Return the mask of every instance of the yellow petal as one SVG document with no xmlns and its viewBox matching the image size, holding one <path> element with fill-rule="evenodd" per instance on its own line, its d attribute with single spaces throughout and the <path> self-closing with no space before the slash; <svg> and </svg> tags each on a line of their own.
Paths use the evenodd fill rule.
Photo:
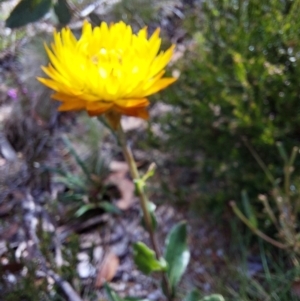
<svg viewBox="0 0 300 301">
<path fill-rule="evenodd" d="M 59 89 L 60 84 L 50 79 L 40 78 L 42 77 L 37 77 L 38 82 L 39 81 L 48 87 L 56 91 L 60 90 Z"/>
<path fill-rule="evenodd" d="M 100 112 L 104 112 L 110 109 L 113 105 L 113 103 L 109 102 L 97 101 L 99 102 L 88 102 L 86 105 L 86 109 L 91 112 L 94 111 Z"/>
<path fill-rule="evenodd" d="M 71 102 L 76 101 L 77 103 L 81 102 L 85 107 L 85 100 L 83 100 L 79 98 L 74 95 L 67 94 L 61 93 L 55 93 L 51 95 L 51 98 L 59 101 L 66 102 Z"/>
<path fill-rule="evenodd" d="M 127 115 L 129 116 L 138 117 L 143 119 L 147 119 L 149 118 L 149 114 L 146 108 L 125 108 L 127 109 L 117 107 L 116 110 L 121 114 Z"/>
<path fill-rule="evenodd" d="M 140 99 L 122 99 L 114 101 L 114 104 L 118 106 L 118 107 L 127 108 L 134 108 L 145 107 L 149 105 L 149 102 L 147 98 L 144 98 Z"/>
<path fill-rule="evenodd" d="M 158 81 L 151 87 L 144 92 L 144 95 L 147 96 L 151 95 L 165 88 L 176 81 L 178 79 L 176 78 L 163 78 Z"/>
<path fill-rule="evenodd" d="M 73 101 L 64 102 L 59 106 L 58 110 L 61 111 L 67 111 L 80 110 L 85 109 L 84 103 L 80 100 L 73 99 Z"/>
<path fill-rule="evenodd" d="M 165 88 L 177 79 L 171 78 L 164 78 L 165 68 L 172 56 L 175 45 L 164 51 L 159 52 L 161 41 L 159 27 L 148 39 L 147 27 L 142 28 L 136 35 L 130 26 L 121 21 L 110 25 L 104 22 L 93 28 L 89 21 L 84 21 L 81 36 L 78 41 L 68 26 L 59 32 L 54 31 L 52 44 L 44 45 L 51 64 L 41 68 L 49 78 L 37 78 L 41 83 L 56 91 L 51 98 L 63 102 L 59 110 L 75 110 L 84 109 L 91 115 L 98 115 L 108 112 L 148 118 L 148 113 L 146 108 L 149 104 L 147 96 L 157 92 Z"/>
</svg>

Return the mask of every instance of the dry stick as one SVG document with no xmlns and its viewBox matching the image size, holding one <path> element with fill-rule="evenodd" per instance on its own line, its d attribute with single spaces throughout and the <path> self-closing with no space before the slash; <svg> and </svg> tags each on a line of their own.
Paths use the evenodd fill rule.
<svg viewBox="0 0 300 301">
<path fill-rule="evenodd" d="M 273 210 L 272 210 L 267 197 L 265 195 L 261 195 L 260 197 L 259 195 L 259 200 L 262 202 L 265 209 L 271 220 L 279 233 L 280 229 L 278 222 L 274 213 Z"/>
<path fill-rule="evenodd" d="M 247 225 L 255 234 L 271 244 L 281 249 L 285 249 L 289 247 L 273 239 L 268 236 L 252 225 L 249 221 L 246 216 L 244 216 L 242 212 L 239 210 L 234 201 L 232 201 L 231 200 L 230 205 L 233 209 L 234 213 L 239 217 L 241 221 Z"/>
<path fill-rule="evenodd" d="M 259 165 L 265 173 L 268 179 L 271 183 L 273 185 L 275 185 L 276 182 L 273 176 L 266 165 L 262 160 L 258 154 L 254 149 L 247 139 L 246 137 L 242 136 L 241 139 L 244 143 L 245 145 L 253 156 Z"/>
<path fill-rule="evenodd" d="M 274 199 L 278 208 L 280 212 L 280 216 L 279 220 L 285 234 L 285 237 L 289 239 L 288 243 L 290 243 L 295 235 L 293 232 L 293 225 L 290 225 L 291 215 L 291 206 L 289 201 L 290 191 L 290 172 L 291 164 L 295 158 L 297 150 L 294 148 L 289 162 L 285 163 L 284 170 L 284 185 L 285 193 L 286 197 L 281 198 L 285 201 L 283 202 L 278 201 L 276 196 L 274 196 Z M 251 145 L 245 137 L 240 137 L 246 146 L 258 163 L 265 173 L 267 177 L 274 187 L 278 193 L 278 186 L 273 176 L 267 167 L 258 154 Z M 279 243 L 273 240 L 255 228 L 253 229 L 250 227 L 257 235 L 268 241 L 272 244 L 278 246 L 276 247 L 283 248 L 275 244 Z M 293 237 L 289 240 L 291 232 Z M 242 219 L 241 215 L 240 211 L 239 217 Z M 248 221 L 245 216 L 246 221 L 242 220 L 245 222 Z"/>
<path fill-rule="evenodd" d="M 155 253 L 158 260 L 161 258 L 161 254 L 155 236 L 152 225 L 152 221 L 151 216 L 148 209 L 148 199 L 142 186 L 140 185 L 136 185 L 137 194 L 138 194 L 140 202 L 147 231 L 148 231 L 151 243 Z M 117 134 L 124 155 L 127 162 L 129 166 L 130 172 L 133 180 L 139 180 L 141 179 L 131 150 L 127 143 L 125 134 L 122 127 L 120 122 L 118 127 Z M 172 294 L 169 282 L 164 271 L 162 274 L 164 284 L 166 288 L 168 300 L 172 300 Z"/>
<path fill-rule="evenodd" d="M 67 297 L 68 297 L 69 301 L 83 301 L 83 299 L 81 299 L 77 293 L 68 282 L 63 279 L 57 274 L 53 271 L 47 268 L 47 273 L 50 277 L 54 279 L 55 283 L 60 287 Z"/>
<path fill-rule="evenodd" d="M 281 212 L 285 220 L 284 222 L 288 229 L 287 230 L 292 237 L 291 236 L 292 241 L 293 241 L 296 235 L 294 229 L 295 231 L 295 219 L 293 214 L 293 210 L 291 196 L 291 187 L 290 189 L 291 183 L 291 176 L 293 171 L 292 160 L 288 160 L 290 161 L 286 163 L 284 167 L 284 186 L 285 196 L 283 197 L 284 201 L 284 206 L 282 212 Z M 291 157 L 294 155 L 294 148 Z"/>
</svg>

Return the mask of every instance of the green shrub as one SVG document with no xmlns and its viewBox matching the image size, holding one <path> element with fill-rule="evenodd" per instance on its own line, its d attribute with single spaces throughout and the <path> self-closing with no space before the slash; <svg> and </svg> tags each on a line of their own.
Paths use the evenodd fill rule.
<svg viewBox="0 0 300 301">
<path fill-rule="evenodd" d="M 164 130 L 169 134 L 171 147 L 176 146 L 183 151 L 182 155 L 193 152 L 192 163 L 200 165 L 201 174 L 199 179 L 204 199 L 219 201 L 223 204 L 230 199 L 240 199 L 241 189 L 247 189 L 251 198 L 268 190 L 267 179 L 246 146 L 247 144 L 253 147 L 274 175 L 280 178 L 282 163 L 275 144 L 280 140 L 288 150 L 298 143 L 300 136 L 300 38 L 300 18 L 300 1 L 250 0 L 241 1 L 231 0 L 204 0 L 198 10 L 194 9 L 186 19 L 186 27 L 193 36 L 193 41 L 177 66 L 181 73 L 178 83 L 168 89 L 165 100 L 178 109 L 164 117 Z"/>
</svg>

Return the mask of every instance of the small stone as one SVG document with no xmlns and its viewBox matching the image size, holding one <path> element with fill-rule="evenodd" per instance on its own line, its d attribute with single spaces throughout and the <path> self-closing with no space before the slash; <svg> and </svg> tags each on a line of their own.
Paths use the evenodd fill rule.
<svg viewBox="0 0 300 301">
<path fill-rule="evenodd" d="M 139 271 L 135 270 L 134 271 L 133 270 L 131 274 L 132 276 L 133 277 L 138 277 L 140 275 Z"/>
<path fill-rule="evenodd" d="M 196 273 L 199 274 L 203 274 L 205 271 L 205 267 L 201 266 L 199 268 L 198 266 L 195 270 Z"/>
<path fill-rule="evenodd" d="M 206 249 L 205 251 L 205 255 L 210 256 L 212 254 L 212 250 L 210 249 Z"/>
<path fill-rule="evenodd" d="M 160 290 L 156 290 L 152 292 L 148 295 L 148 299 L 151 300 L 155 301 L 160 300 L 164 299 L 163 298 L 163 296 Z"/>
<path fill-rule="evenodd" d="M 141 291 L 142 289 L 142 285 L 140 284 L 136 284 L 135 283 L 134 288 L 136 291 Z"/>
<path fill-rule="evenodd" d="M 125 290 L 126 288 L 126 284 L 124 283 L 118 283 L 118 291 L 120 292 Z"/>
<path fill-rule="evenodd" d="M 203 286 L 203 290 L 206 292 L 209 292 L 211 289 L 211 285 L 209 283 L 205 283 Z"/>
<path fill-rule="evenodd" d="M 123 273 L 122 276 L 122 281 L 127 282 L 130 280 L 130 276 L 126 273 Z"/>
<path fill-rule="evenodd" d="M 95 273 L 95 268 L 87 261 L 81 261 L 77 266 L 77 272 L 80 278 L 85 278 L 92 277 Z"/>
<path fill-rule="evenodd" d="M 118 257 L 122 257 L 128 253 L 128 245 L 127 241 L 126 241 L 123 240 L 118 243 L 114 244 L 111 248 L 112 252 L 114 252 Z"/>
<path fill-rule="evenodd" d="M 103 248 L 100 246 L 96 246 L 93 250 L 93 258 L 94 262 L 100 262 L 102 260 L 103 256 Z"/>
<path fill-rule="evenodd" d="M 224 251 L 222 249 L 218 249 L 216 253 L 218 257 L 222 258 L 224 255 Z"/>
<path fill-rule="evenodd" d="M 7 275 L 7 281 L 14 284 L 18 281 L 17 280 L 16 276 L 10 273 L 10 274 Z"/>
<path fill-rule="evenodd" d="M 90 258 L 89 257 L 87 253 L 81 252 L 82 253 L 78 253 L 77 256 L 78 261 L 89 261 Z"/>
</svg>

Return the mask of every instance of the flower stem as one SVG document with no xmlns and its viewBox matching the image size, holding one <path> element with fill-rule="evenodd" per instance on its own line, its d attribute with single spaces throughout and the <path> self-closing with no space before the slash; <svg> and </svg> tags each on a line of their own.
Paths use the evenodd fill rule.
<svg viewBox="0 0 300 301">
<path fill-rule="evenodd" d="M 136 185 L 137 194 L 138 194 L 142 210 L 145 223 L 146 229 L 149 234 L 150 240 L 157 259 L 159 260 L 161 257 L 161 255 L 152 225 L 152 221 L 148 205 L 149 201 L 145 193 L 144 189 L 142 185 Z M 126 137 L 120 122 L 117 131 L 117 136 L 126 160 L 129 166 L 130 172 L 133 180 L 139 180 L 141 179 L 131 150 L 127 143 Z M 166 289 L 168 300 L 172 300 L 172 293 L 170 287 L 169 282 L 165 273 L 162 274 L 164 286 Z"/>
</svg>

